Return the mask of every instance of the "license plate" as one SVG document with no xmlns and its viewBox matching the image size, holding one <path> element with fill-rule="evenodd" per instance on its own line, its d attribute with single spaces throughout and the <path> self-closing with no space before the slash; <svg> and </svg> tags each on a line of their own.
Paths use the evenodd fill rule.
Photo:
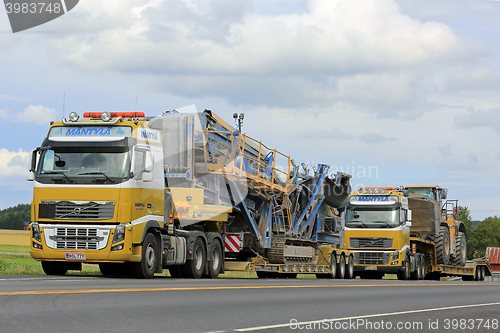
<svg viewBox="0 0 500 333">
<path fill-rule="evenodd" d="M 66 253 L 66 260 L 86 260 L 86 255 L 83 253 Z"/>
<path fill-rule="evenodd" d="M 377 267 L 375 266 L 365 266 L 365 270 L 377 270 Z"/>
</svg>

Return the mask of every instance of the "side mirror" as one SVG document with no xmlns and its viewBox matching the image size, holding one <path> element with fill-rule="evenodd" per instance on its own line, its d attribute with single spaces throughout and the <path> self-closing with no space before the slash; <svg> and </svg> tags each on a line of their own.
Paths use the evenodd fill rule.
<svg viewBox="0 0 500 333">
<path fill-rule="evenodd" d="M 142 175 L 142 181 L 147 182 L 151 182 L 153 179 L 153 173 L 151 172 L 144 172 Z"/>
<path fill-rule="evenodd" d="M 406 224 L 407 227 L 411 227 L 412 226 L 412 222 L 411 221 L 407 221 Z"/>
<path fill-rule="evenodd" d="M 407 221 L 410 222 L 411 222 L 412 218 L 412 212 L 413 211 L 409 210 L 407 212 Z"/>
<path fill-rule="evenodd" d="M 33 171 L 29 171 L 27 175 L 27 180 L 30 181 L 34 181 L 35 177 L 35 173 Z"/>
<path fill-rule="evenodd" d="M 443 188 L 442 191 L 442 197 L 443 201 L 445 199 L 447 199 L 447 195 L 448 191 L 446 188 Z"/>
</svg>

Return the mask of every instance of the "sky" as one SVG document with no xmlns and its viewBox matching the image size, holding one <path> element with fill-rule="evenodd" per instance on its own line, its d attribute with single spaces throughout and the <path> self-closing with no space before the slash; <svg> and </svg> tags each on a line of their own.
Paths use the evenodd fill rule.
<svg viewBox="0 0 500 333">
<path fill-rule="evenodd" d="M 469 208 L 475 221 L 500 214 L 500 93 L 500 1 L 470 0 L 210 0 L 81 0 L 75 8 L 55 20 L 22 32 L 12 33 L 6 9 L 0 6 L 0 209 L 31 202 L 33 183 L 26 181 L 29 152 L 41 144 L 52 120 L 56 121 L 74 111 L 142 111 L 152 116 L 194 104 L 199 112 L 208 108 L 232 124 L 232 113 L 245 113 L 243 132 L 291 157 L 298 163 L 330 165 L 330 171 L 351 173 L 353 190 L 365 186 L 437 185 L 448 188 L 448 197 Z"/>
</svg>

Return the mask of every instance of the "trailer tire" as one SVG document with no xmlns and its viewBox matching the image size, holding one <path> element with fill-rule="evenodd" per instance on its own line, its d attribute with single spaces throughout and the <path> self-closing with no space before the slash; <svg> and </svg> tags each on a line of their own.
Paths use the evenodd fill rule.
<svg viewBox="0 0 500 333">
<path fill-rule="evenodd" d="M 453 259 L 453 265 L 456 266 L 464 267 L 466 264 L 466 258 L 467 250 L 466 237 L 465 233 L 461 232 L 459 232 L 457 238 L 457 242 L 456 240 L 457 245 L 454 258 Z"/>
<path fill-rule="evenodd" d="M 449 231 L 447 227 L 441 226 L 440 229 L 439 235 L 437 235 L 435 239 L 436 253 L 436 258 L 437 264 L 448 265 L 450 260 L 450 236 Z"/>
<path fill-rule="evenodd" d="M 64 275 L 66 274 L 68 270 L 67 266 L 64 262 L 46 261 L 42 261 L 42 268 L 46 275 Z"/>
<path fill-rule="evenodd" d="M 203 273 L 206 262 L 206 248 L 202 239 L 198 237 L 195 242 L 193 248 L 193 259 L 187 260 L 185 264 L 181 266 L 181 271 L 183 276 L 191 278 L 195 278 L 197 279 L 201 277 Z"/>
<path fill-rule="evenodd" d="M 426 275 L 425 254 L 421 254 L 420 257 L 420 264 L 419 268 L 420 272 L 420 276 L 419 280 L 424 280 Z"/>
<path fill-rule="evenodd" d="M 335 279 L 337 274 L 337 270 L 336 253 L 332 253 L 331 256 L 330 260 L 330 264 L 332 269 L 332 272 L 330 273 L 317 273 L 316 276 L 319 279 Z"/>
<path fill-rule="evenodd" d="M 354 273 L 354 269 L 353 256 L 349 256 L 348 261 L 348 262 L 346 265 L 346 279 L 351 279 L 355 278 Z"/>
<path fill-rule="evenodd" d="M 410 267 L 409 256 L 407 255 L 405 259 L 404 266 L 404 270 L 402 271 L 397 272 L 397 276 L 398 280 L 408 280 L 410 277 Z"/>
<path fill-rule="evenodd" d="M 153 277 L 155 273 L 158 259 L 158 248 L 156 238 L 152 233 L 148 233 L 145 238 L 143 242 L 142 249 L 142 256 L 141 261 L 136 263 L 132 263 L 132 272 L 134 276 L 138 278 L 149 279 Z"/>
<path fill-rule="evenodd" d="M 484 281 L 485 279 L 485 268 L 484 266 L 480 266 L 478 267 L 480 271 L 478 278 L 478 281 Z"/>
<path fill-rule="evenodd" d="M 344 279 L 345 277 L 345 268 L 346 270 L 345 258 L 344 254 L 341 254 L 339 261 L 337 265 L 337 272 L 336 278 L 339 279 Z"/>
<path fill-rule="evenodd" d="M 220 273 L 222 266 L 223 257 L 222 256 L 222 247 L 220 242 L 216 239 L 214 239 L 211 244 L 210 246 L 209 253 L 209 259 L 211 260 L 207 260 L 209 276 L 214 279 L 217 278 Z"/>
<path fill-rule="evenodd" d="M 412 280 L 419 280 L 420 278 L 420 257 L 417 253 L 414 258 L 415 258 L 415 267 L 414 271 L 410 274 Z"/>
</svg>

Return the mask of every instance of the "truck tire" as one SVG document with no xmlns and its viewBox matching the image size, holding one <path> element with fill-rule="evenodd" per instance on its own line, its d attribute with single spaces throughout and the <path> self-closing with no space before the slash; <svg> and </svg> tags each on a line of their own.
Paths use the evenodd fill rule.
<svg viewBox="0 0 500 333">
<path fill-rule="evenodd" d="M 222 266 L 223 259 L 221 243 L 216 239 L 214 239 L 211 244 L 210 247 L 209 252 L 209 256 L 207 261 L 208 267 L 209 277 L 216 279 L 220 273 Z"/>
<path fill-rule="evenodd" d="M 345 275 L 346 264 L 345 263 L 345 258 L 344 254 L 341 254 L 339 261 L 337 265 L 337 272 L 336 278 L 339 279 L 344 279 Z"/>
<path fill-rule="evenodd" d="M 405 259 L 404 266 L 404 270 L 402 271 L 397 272 L 397 276 L 398 280 L 408 280 L 410 277 L 410 265 L 409 256 L 407 255 Z"/>
<path fill-rule="evenodd" d="M 346 279 L 353 279 L 354 277 L 354 269 L 353 256 L 349 256 L 348 261 L 348 262 L 346 265 Z"/>
<path fill-rule="evenodd" d="M 158 255 L 158 248 L 155 236 L 151 233 L 148 233 L 145 238 L 143 242 L 142 249 L 142 257 L 140 262 L 136 263 L 132 263 L 132 272 L 134 276 L 138 278 L 149 279 L 153 277 L 156 270 Z"/>
<path fill-rule="evenodd" d="M 181 266 L 181 271 L 183 276 L 191 278 L 195 278 L 197 279 L 201 277 L 203 273 L 206 262 L 206 248 L 202 239 L 198 237 L 194 243 L 193 252 L 193 259 L 187 260 L 185 264 Z"/>
<path fill-rule="evenodd" d="M 440 229 L 439 235 L 437 235 L 435 239 L 436 253 L 436 258 L 437 264 L 444 265 L 448 265 L 450 260 L 450 236 L 449 231 L 447 227 L 441 226 Z"/>
<path fill-rule="evenodd" d="M 46 275 L 64 275 L 66 274 L 68 270 L 67 266 L 64 262 L 46 261 L 42 261 L 42 268 Z"/>
<path fill-rule="evenodd" d="M 330 265 L 332 269 L 332 272 L 330 273 L 317 273 L 316 276 L 319 279 L 335 279 L 337 274 L 337 269 L 336 254 L 332 252 L 330 261 L 331 259 Z"/>
<path fill-rule="evenodd" d="M 464 267 L 466 264 L 466 257 L 467 251 L 466 236 L 463 232 L 459 232 L 457 238 L 455 255 L 453 259 L 453 265 L 456 266 Z"/>
</svg>

